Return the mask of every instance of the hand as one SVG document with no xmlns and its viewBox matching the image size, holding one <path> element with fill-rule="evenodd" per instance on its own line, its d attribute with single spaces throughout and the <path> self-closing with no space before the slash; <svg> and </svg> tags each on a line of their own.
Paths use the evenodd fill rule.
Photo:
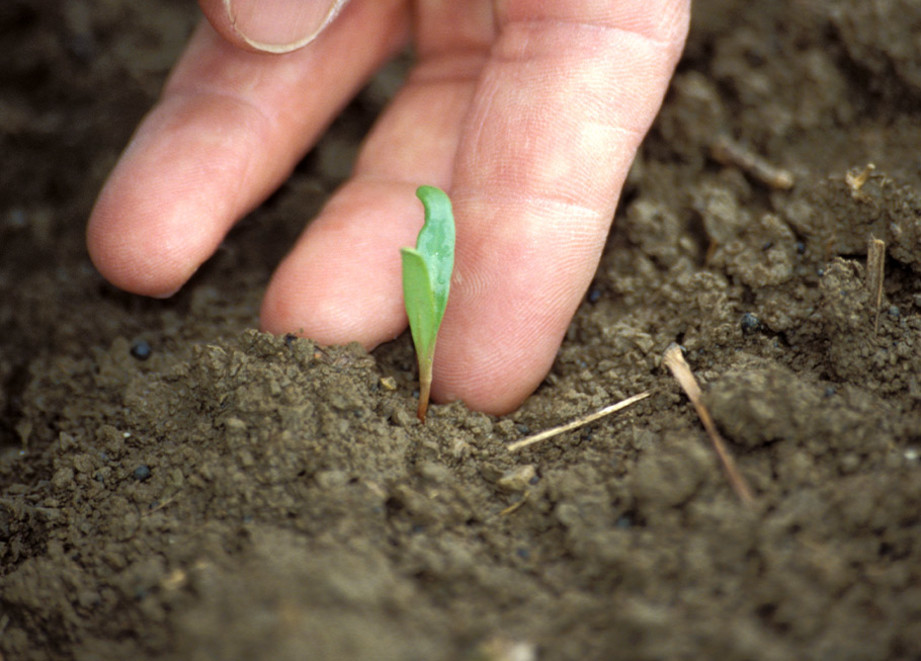
<svg viewBox="0 0 921 661">
<path fill-rule="evenodd" d="M 200 0 L 206 16 L 165 86 L 161 99 L 139 127 L 99 197 L 88 227 L 89 254 L 105 277 L 125 290 L 162 298 L 176 291 L 214 251 L 229 228 L 279 186 L 332 118 L 375 69 L 405 45 L 412 27 L 419 62 L 364 144 L 352 177 L 335 193 L 274 274 L 262 307 L 262 327 L 274 333 L 298 331 L 324 344 L 357 340 L 369 348 L 396 336 L 405 328 L 398 247 L 413 244 L 423 217 L 413 190 L 420 184 L 438 185 L 452 195 L 457 225 L 456 267 L 450 300 L 437 345 L 433 396 L 442 401 L 460 398 L 472 408 L 493 413 L 512 411 L 537 387 L 550 368 L 565 331 L 595 271 L 627 170 L 661 103 L 688 29 L 690 0 L 353 0 L 329 23 L 330 2 L 303 0 L 264 1 L 232 0 Z M 253 49 L 283 51 L 310 40 L 318 29 L 323 31 L 306 46 L 288 54 L 268 55 Z"/>
</svg>

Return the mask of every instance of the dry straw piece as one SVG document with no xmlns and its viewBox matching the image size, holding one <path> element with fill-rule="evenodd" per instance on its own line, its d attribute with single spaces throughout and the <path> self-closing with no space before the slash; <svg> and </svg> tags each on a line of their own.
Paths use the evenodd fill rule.
<svg viewBox="0 0 921 661">
<path fill-rule="evenodd" d="M 874 332 L 878 332 L 879 319 L 883 296 L 884 274 L 886 247 L 886 243 L 872 236 L 868 243 L 866 275 L 866 284 L 870 294 L 875 313 Z"/>
<path fill-rule="evenodd" d="M 731 139 L 727 136 L 719 136 L 710 144 L 710 152 L 713 159 L 723 165 L 736 167 L 755 179 L 773 189 L 780 190 L 787 190 L 793 187 L 795 182 L 793 174 L 788 170 L 773 165 L 763 157 L 746 146 Z"/>
<path fill-rule="evenodd" d="M 647 391 L 638 394 L 606 407 L 590 415 L 517 441 L 507 446 L 508 451 L 513 452 L 560 434 L 579 428 L 631 405 L 646 398 L 651 394 Z"/>
<path fill-rule="evenodd" d="M 737 467 L 708 410 L 704 405 L 701 398 L 702 391 L 690 368 L 684 358 L 681 347 L 673 343 L 666 350 L 664 356 L 664 362 L 671 372 L 694 406 L 701 420 L 721 461 L 730 484 L 740 498 L 746 505 L 754 504 L 754 498 L 750 489 Z"/>
</svg>

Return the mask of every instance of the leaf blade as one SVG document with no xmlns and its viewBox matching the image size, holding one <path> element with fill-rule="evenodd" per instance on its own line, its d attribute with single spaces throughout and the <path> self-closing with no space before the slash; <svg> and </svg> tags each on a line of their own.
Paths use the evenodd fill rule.
<svg viewBox="0 0 921 661">
<path fill-rule="evenodd" d="M 438 324 L 437 303 L 434 297 L 430 281 L 429 270 L 423 255 L 416 249 L 405 247 L 400 249 L 402 261 L 404 303 L 414 344 L 419 355 L 420 365 L 424 356 L 432 356 Z"/>
<path fill-rule="evenodd" d="M 437 307 L 437 324 L 439 325 L 447 305 L 454 262 L 455 229 L 452 206 L 449 197 L 441 190 L 432 186 L 420 186 L 415 193 L 425 208 L 425 222 L 417 238 L 417 249 L 423 256 L 429 269 L 429 277 Z"/>
</svg>

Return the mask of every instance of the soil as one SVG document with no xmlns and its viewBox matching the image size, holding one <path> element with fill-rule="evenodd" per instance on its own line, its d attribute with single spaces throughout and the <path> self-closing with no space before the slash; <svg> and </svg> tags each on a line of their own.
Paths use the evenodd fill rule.
<svg viewBox="0 0 921 661">
<path fill-rule="evenodd" d="M 500 419 L 469 411 L 458 403 L 433 407 L 425 427 L 415 421 L 415 359 L 407 336 L 371 353 L 258 333 L 257 305 L 273 266 L 347 170 L 361 137 L 399 81 L 405 57 L 363 90 L 278 194 L 240 224 L 205 268 L 174 300 L 153 301 L 118 292 L 95 273 L 84 251 L 83 228 L 96 193 L 139 118 L 150 105 L 196 19 L 193 3 L 177 0 L 5 0 L 0 6 L 0 494 L 0 653 L 3 659 L 338 659 L 372 660 L 752 659 L 916 659 L 921 657 L 921 40 L 921 4 L 911 1 L 698 0 L 689 43 L 660 116 L 632 171 L 601 266 L 546 381 L 518 412 Z M 756 501 L 746 508 L 732 491 L 692 405 L 662 365 L 663 351 L 680 342 Z M 652 397 L 621 413 L 512 454 L 507 444 L 648 388 Z M 887 242 L 880 304 L 866 258 L 871 238 Z"/>
</svg>

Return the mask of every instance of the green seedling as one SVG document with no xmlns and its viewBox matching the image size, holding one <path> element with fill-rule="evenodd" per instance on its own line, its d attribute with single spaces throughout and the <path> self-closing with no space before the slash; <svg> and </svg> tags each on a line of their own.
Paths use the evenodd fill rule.
<svg viewBox="0 0 921 661">
<path fill-rule="evenodd" d="M 420 186 L 415 193 L 425 208 L 425 222 L 417 237 L 416 248 L 401 247 L 404 303 L 419 364 L 420 395 L 417 415 L 421 422 L 425 421 L 431 389 L 433 361 L 437 335 L 447 303 L 454 260 L 455 238 L 454 220 L 450 199 L 441 189 L 429 186 Z"/>
</svg>

